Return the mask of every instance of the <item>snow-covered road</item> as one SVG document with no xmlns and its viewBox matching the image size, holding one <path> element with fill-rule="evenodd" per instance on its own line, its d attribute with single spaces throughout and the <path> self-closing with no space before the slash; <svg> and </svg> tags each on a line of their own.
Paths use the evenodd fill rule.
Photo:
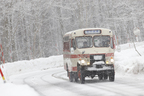
<svg viewBox="0 0 144 96">
<path fill-rule="evenodd" d="M 97 77 L 93 79 L 89 78 L 86 79 L 86 83 L 84 84 L 77 83 L 73 82 L 74 83 L 69 82 L 68 77 L 66 77 L 66 73 L 63 68 L 64 67 L 60 67 L 58 68 L 54 68 L 43 71 L 39 71 L 27 74 L 16 76 L 12 76 L 11 78 L 11 82 L 21 84 L 27 84 L 36 90 L 40 95 L 41 96 L 81 96 L 144 96 L 144 83 L 142 80 L 134 78 L 128 76 L 124 76 L 117 74 L 116 75 L 116 80 L 113 82 L 108 81 L 110 80 L 103 80 L 99 81 Z"/>
<path fill-rule="evenodd" d="M 0 76 L 0 96 L 144 96 L 144 58 L 144 42 L 139 42 L 141 43 L 136 43 L 137 49 L 141 54 L 143 56 L 139 56 L 138 54 L 133 47 L 132 44 L 127 44 L 121 45 L 121 52 L 115 52 L 115 71 L 116 75 L 115 80 L 114 82 L 110 82 L 109 80 L 101 80 L 100 82 L 96 76 L 94 79 L 88 78 L 86 78 L 86 83 L 84 84 L 80 84 L 80 82 L 76 83 L 77 82 L 69 82 L 69 80 L 63 66 L 63 56 L 61 55 L 55 56 L 51 56 L 47 58 L 40 58 L 32 60 L 26 60 L 9 63 L 5 64 L 3 69 L 2 65 L 1 67 L 5 76 L 7 80 L 7 84 L 3 84 L 2 78 Z"/>
</svg>

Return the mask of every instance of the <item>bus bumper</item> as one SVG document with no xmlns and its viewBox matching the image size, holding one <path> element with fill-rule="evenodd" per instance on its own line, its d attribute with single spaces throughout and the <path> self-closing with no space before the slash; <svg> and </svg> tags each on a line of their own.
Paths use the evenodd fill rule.
<svg viewBox="0 0 144 96">
<path fill-rule="evenodd" d="M 100 76 L 98 75 L 104 75 L 105 74 L 109 76 L 111 74 L 115 74 L 114 67 L 114 65 L 112 64 L 105 64 L 101 65 L 97 65 L 89 66 L 85 66 L 84 69 L 85 76 L 89 76 L 94 77 L 96 75 Z"/>
<path fill-rule="evenodd" d="M 101 65 L 97 64 L 98 65 L 94 65 L 85 67 L 85 70 L 90 71 L 101 71 L 110 70 L 114 70 L 114 65 L 112 64 L 108 64 L 110 65 L 105 64 Z"/>
</svg>

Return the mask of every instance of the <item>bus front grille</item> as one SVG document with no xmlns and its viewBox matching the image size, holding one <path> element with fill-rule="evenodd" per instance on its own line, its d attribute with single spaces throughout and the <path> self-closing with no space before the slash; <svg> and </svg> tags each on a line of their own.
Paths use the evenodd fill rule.
<svg viewBox="0 0 144 96">
<path fill-rule="evenodd" d="M 92 65 L 94 62 L 103 61 L 105 62 L 105 54 L 97 54 L 93 55 L 90 55 L 90 64 Z"/>
</svg>

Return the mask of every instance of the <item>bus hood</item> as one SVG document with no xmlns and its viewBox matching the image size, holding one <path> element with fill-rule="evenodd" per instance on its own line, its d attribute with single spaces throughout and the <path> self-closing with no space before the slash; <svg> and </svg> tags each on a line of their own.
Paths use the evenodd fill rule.
<svg viewBox="0 0 144 96">
<path fill-rule="evenodd" d="M 85 49 L 78 49 L 74 52 L 77 54 L 101 54 L 110 53 L 114 53 L 114 50 L 110 48 L 87 48 Z"/>
</svg>

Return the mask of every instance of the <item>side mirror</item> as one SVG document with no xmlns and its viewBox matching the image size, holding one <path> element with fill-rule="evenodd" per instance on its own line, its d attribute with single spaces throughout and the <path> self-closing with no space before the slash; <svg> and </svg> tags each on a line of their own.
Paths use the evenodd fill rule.
<svg viewBox="0 0 144 96">
<path fill-rule="evenodd" d="M 84 51 L 81 53 L 84 54 L 86 52 Z"/>
<path fill-rule="evenodd" d="M 70 49 L 71 54 L 75 53 L 74 52 L 74 48 L 72 46 Z"/>
</svg>

